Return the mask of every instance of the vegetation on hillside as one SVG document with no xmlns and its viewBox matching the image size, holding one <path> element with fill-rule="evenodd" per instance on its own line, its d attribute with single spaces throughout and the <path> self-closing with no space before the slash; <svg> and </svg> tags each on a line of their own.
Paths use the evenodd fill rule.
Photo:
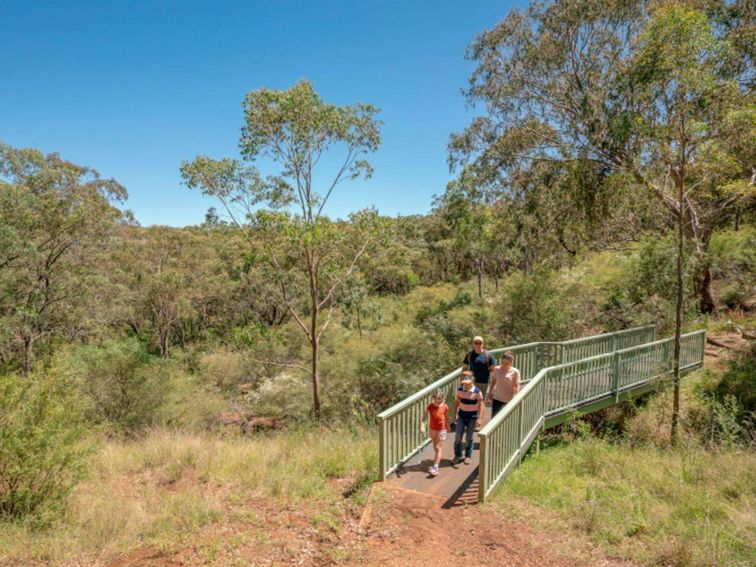
<svg viewBox="0 0 756 567">
<path fill-rule="evenodd" d="M 482 334 L 491 346 L 571 338 L 653 322 L 661 334 L 704 325 L 753 334 L 756 287 L 756 226 L 753 14 L 745 2 L 640 2 L 555 0 L 518 9 L 476 38 L 467 54 L 476 65 L 466 96 L 483 113 L 450 141 L 450 163 L 458 175 L 434 201 L 428 215 L 387 218 L 370 209 L 340 220 L 328 217 L 326 205 L 334 189 L 373 170 L 363 158 L 378 148 L 380 123 L 371 104 L 336 106 L 323 101 L 306 80 L 286 90 L 255 89 L 245 97 L 240 159 L 197 157 L 180 168 L 184 183 L 220 200 L 200 225 L 182 228 L 141 227 L 122 206 L 128 194 L 118 182 L 57 155 L 0 144 L 0 560 L 54 562 L 75 558 L 93 562 L 141 542 L 159 546 L 188 537 L 223 514 L 242 519 L 250 498 L 295 503 L 314 497 L 322 521 L 335 531 L 338 517 L 358 501 L 376 469 L 373 418 L 381 410 L 458 365 L 473 335 Z M 513 498 L 551 509 L 616 552 L 639 561 L 681 565 L 743 562 L 753 551 L 754 352 L 751 348 L 720 373 L 702 374 L 683 390 L 679 416 L 680 448 L 669 449 L 669 391 L 624 411 L 622 421 L 603 413 L 600 429 L 578 419 L 524 466 L 499 493 L 499 503 Z M 331 183 L 321 188 L 315 168 L 321 156 L 343 151 Z M 271 177 L 256 169 L 263 157 L 277 164 Z M 348 504 L 333 504 L 346 491 Z"/>
</svg>

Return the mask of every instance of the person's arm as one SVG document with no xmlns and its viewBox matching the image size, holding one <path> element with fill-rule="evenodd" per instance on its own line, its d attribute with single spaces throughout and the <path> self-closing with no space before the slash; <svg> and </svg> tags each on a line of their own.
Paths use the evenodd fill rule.
<svg viewBox="0 0 756 567">
<path fill-rule="evenodd" d="M 478 402 L 478 416 L 476 422 L 476 426 L 480 427 L 482 420 L 484 409 L 484 402 L 482 394 L 481 394 L 479 399 Z"/>
<path fill-rule="evenodd" d="M 513 393 L 516 394 L 520 391 L 521 382 L 521 378 L 519 370 L 516 370 L 513 377 Z"/>
<path fill-rule="evenodd" d="M 444 417 L 445 423 L 445 427 L 447 432 L 451 432 L 451 428 L 448 413 L 448 405 L 447 408 L 447 412 L 445 412 Z"/>
<path fill-rule="evenodd" d="M 428 415 L 428 411 L 426 408 L 426 411 L 421 419 L 420 424 L 420 433 L 425 434 L 426 427 L 425 422 L 426 422 L 426 418 Z"/>
<path fill-rule="evenodd" d="M 468 353 L 463 360 L 463 364 L 462 369 L 464 371 L 466 371 L 470 369 L 469 360 L 470 356 L 469 353 Z"/>
<path fill-rule="evenodd" d="M 488 397 L 489 399 L 493 399 L 493 395 L 496 388 L 496 386 L 498 379 L 498 373 L 496 368 L 495 367 L 491 375 L 491 381 L 488 393 Z"/>
</svg>

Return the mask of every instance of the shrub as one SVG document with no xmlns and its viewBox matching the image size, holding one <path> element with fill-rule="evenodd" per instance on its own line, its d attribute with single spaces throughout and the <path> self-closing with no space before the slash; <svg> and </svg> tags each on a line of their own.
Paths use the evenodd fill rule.
<svg viewBox="0 0 756 567">
<path fill-rule="evenodd" d="M 573 331 L 570 324 L 571 317 L 565 304 L 563 291 L 558 288 L 555 274 L 547 270 L 539 270 L 533 274 L 515 274 L 506 280 L 502 288 L 497 309 L 500 331 L 507 342 L 523 343 L 534 341 L 560 340 Z"/>
<path fill-rule="evenodd" d="M 57 370 L 22 377 L 15 375 L 4 376 L 0 382 L 0 517 L 11 519 L 27 518 L 36 523 L 47 523 L 60 511 L 70 491 L 83 475 L 85 460 L 90 448 L 84 441 L 85 429 L 82 408 L 71 380 Z"/>
<path fill-rule="evenodd" d="M 250 373 L 248 368 L 248 364 L 242 355 L 236 352 L 220 350 L 204 355 L 199 362 L 199 369 L 205 381 L 226 390 L 236 389 L 240 384 L 250 381 Z"/>
<path fill-rule="evenodd" d="M 705 408 L 703 419 L 699 416 L 699 429 L 709 441 L 714 441 L 730 446 L 739 442 L 752 442 L 756 440 L 754 428 L 756 417 L 756 345 L 752 345 L 750 349 L 742 352 L 730 362 L 727 370 L 720 378 L 709 374 L 708 379 L 697 388 L 697 393 Z"/>
<path fill-rule="evenodd" d="M 720 298 L 721 302 L 729 309 L 743 309 L 748 298 L 745 291 L 742 287 L 729 287 L 721 292 Z"/>
<path fill-rule="evenodd" d="M 158 422 L 157 414 L 169 394 L 170 383 L 167 379 L 167 363 L 150 354 L 136 338 L 122 341 L 110 341 L 98 346 L 86 346 L 75 351 L 69 361 L 73 370 L 77 372 L 81 389 L 91 401 L 90 417 L 97 423 L 110 425 L 117 433 L 133 434 L 144 427 Z"/>
</svg>

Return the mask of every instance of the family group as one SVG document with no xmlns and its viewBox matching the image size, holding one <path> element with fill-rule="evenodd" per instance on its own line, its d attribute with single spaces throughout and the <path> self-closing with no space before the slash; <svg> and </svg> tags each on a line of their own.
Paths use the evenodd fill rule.
<svg viewBox="0 0 756 567">
<path fill-rule="evenodd" d="M 482 337 L 476 336 L 473 340 L 473 348 L 464 357 L 460 382 L 455 393 L 453 415 L 453 422 L 449 418 L 449 410 L 443 390 L 436 390 L 427 409 L 429 424 L 429 435 L 434 447 L 435 455 L 434 461 L 429 470 L 431 476 L 438 476 L 442 455 L 442 443 L 446 440 L 447 432 L 455 431 L 454 456 L 451 462 L 453 466 L 463 463 L 469 465 L 471 461 L 474 432 L 481 428 L 485 406 L 490 405 L 492 409 L 492 418 L 519 392 L 521 380 L 520 372 L 514 365 L 514 357 L 512 352 L 504 352 L 498 365 L 494 356 L 485 349 Z M 420 429 L 425 432 L 425 418 Z"/>
</svg>

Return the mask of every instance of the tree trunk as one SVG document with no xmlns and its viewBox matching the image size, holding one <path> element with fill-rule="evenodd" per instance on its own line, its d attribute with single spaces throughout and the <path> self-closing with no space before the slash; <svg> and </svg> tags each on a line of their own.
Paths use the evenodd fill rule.
<svg viewBox="0 0 756 567">
<path fill-rule="evenodd" d="M 23 352 L 23 362 L 22 371 L 24 375 L 29 374 L 33 368 L 34 362 L 34 355 L 33 348 L 35 340 L 34 337 L 28 335 L 24 337 L 23 342 L 24 351 Z"/>
<path fill-rule="evenodd" d="M 705 260 L 703 268 L 698 275 L 696 281 L 696 292 L 699 299 L 699 306 L 702 313 L 709 314 L 713 314 L 716 308 L 711 292 L 711 274 L 709 261 Z"/>
<path fill-rule="evenodd" d="M 314 413 L 319 422 L 322 421 L 322 416 L 320 394 L 319 363 L 319 340 L 315 334 L 311 342 L 312 356 L 311 370 L 312 374 Z"/>
<path fill-rule="evenodd" d="M 677 296 L 674 340 L 673 369 L 673 406 L 671 428 L 671 445 L 675 446 L 678 441 L 678 429 L 680 406 L 680 369 L 681 333 L 683 310 L 684 274 L 683 265 L 684 253 L 684 216 L 683 212 L 684 202 L 684 189 L 682 179 L 678 183 L 678 199 L 677 254 L 676 268 L 677 276 Z"/>
<path fill-rule="evenodd" d="M 477 274 L 478 292 L 478 296 L 480 300 L 482 297 L 482 263 L 480 259 L 479 258 L 476 262 Z"/>
<path fill-rule="evenodd" d="M 160 345 L 159 343 L 160 354 L 162 358 L 168 358 L 168 332 L 161 332 L 160 335 Z"/>
<path fill-rule="evenodd" d="M 313 408 L 316 419 L 321 423 L 322 417 L 320 391 L 319 364 L 319 348 L 318 325 L 317 327 L 319 313 L 318 288 L 318 280 L 315 271 L 316 262 L 313 256 L 308 256 L 310 280 L 311 308 L 310 333 L 311 353 L 311 368 L 313 391 Z"/>
<path fill-rule="evenodd" d="M 362 334 L 361 319 L 361 309 L 358 307 L 356 314 L 358 330 L 359 338 L 362 339 L 363 333 Z"/>
</svg>

